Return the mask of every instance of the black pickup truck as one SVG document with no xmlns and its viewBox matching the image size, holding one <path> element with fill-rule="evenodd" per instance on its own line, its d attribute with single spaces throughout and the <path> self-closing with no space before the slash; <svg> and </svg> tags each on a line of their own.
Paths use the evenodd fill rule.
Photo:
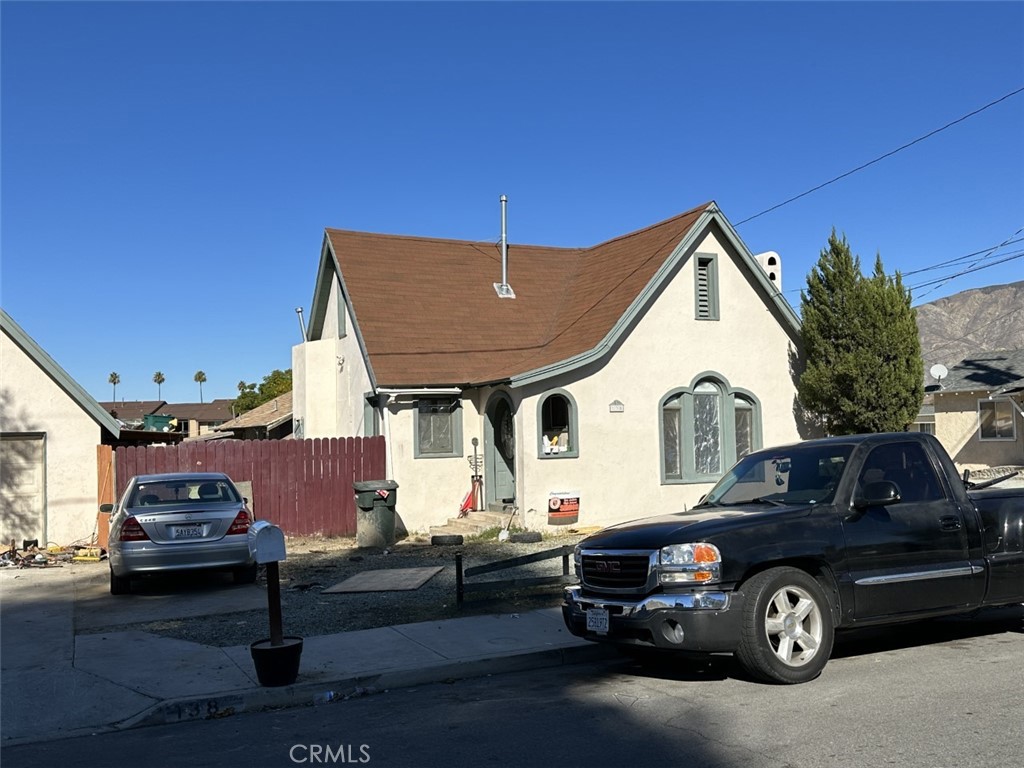
<svg viewBox="0 0 1024 768">
<path fill-rule="evenodd" d="M 818 676 L 830 658 L 835 630 L 969 613 L 984 607 L 1024 603 L 1024 488 L 984 489 L 961 476 L 936 438 L 915 432 L 828 438 L 759 451 L 742 458 L 691 511 L 612 526 L 582 541 L 574 552 L 579 585 L 566 588 L 563 615 L 570 632 L 585 639 L 613 643 L 633 653 L 669 649 L 692 654 L 733 653 L 750 676 L 773 683 L 802 683 Z"/>
</svg>

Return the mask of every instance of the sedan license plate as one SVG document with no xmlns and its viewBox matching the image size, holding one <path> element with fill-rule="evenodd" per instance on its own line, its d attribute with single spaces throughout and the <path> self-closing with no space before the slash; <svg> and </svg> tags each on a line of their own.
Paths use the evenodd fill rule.
<svg viewBox="0 0 1024 768">
<path fill-rule="evenodd" d="M 203 533 L 202 526 L 201 524 L 174 525 L 174 539 L 187 538 L 197 538 L 202 537 Z"/>
<path fill-rule="evenodd" d="M 586 610 L 586 627 L 587 631 L 593 631 L 603 635 L 609 633 L 609 613 L 607 609 L 601 608 L 591 608 Z"/>
</svg>

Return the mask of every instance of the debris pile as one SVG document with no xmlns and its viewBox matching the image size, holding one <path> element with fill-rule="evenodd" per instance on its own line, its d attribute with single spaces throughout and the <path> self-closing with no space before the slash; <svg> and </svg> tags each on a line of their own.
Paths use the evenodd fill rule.
<svg viewBox="0 0 1024 768">
<path fill-rule="evenodd" d="M 34 568 L 59 567 L 68 562 L 98 562 L 106 556 L 103 550 L 94 546 L 78 546 L 60 547 L 53 544 L 42 550 L 36 541 L 26 541 L 19 551 L 15 540 L 11 540 L 9 548 L 0 553 L 0 567 Z"/>
</svg>

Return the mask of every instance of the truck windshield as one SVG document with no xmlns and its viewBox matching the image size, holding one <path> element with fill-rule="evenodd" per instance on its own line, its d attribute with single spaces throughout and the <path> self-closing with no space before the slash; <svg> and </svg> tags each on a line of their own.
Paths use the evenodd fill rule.
<svg viewBox="0 0 1024 768">
<path fill-rule="evenodd" d="M 698 506 L 727 506 L 747 503 L 784 504 L 802 504 L 831 503 L 853 446 L 841 444 L 803 446 L 794 446 L 786 449 L 761 451 L 744 457 L 721 479 Z"/>
</svg>

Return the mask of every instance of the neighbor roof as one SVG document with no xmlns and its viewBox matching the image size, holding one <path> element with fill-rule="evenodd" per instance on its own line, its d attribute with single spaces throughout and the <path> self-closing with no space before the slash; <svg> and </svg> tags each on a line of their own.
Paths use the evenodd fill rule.
<svg viewBox="0 0 1024 768">
<path fill-rule="evenodd" d="M 991 390 L 1001 390 L 1008 393 L 1024 391 L 1024 348 L 990 352 L 978 353 L 962 360 L 950 369 L 946 378 L 942 379 L 940 392 Z"/>
<path fill-rule="evenodd" d="M 234 401 L 230 399 L 216 399 L 208 403 L 166 403 L 162 409 L 163 413 L 173 416 L 179 420 L 194 420 L 202 422 L 221 421 L 229 419 L 233 417 L 232 405 Z"/>
<path fill-rule="evenodd" d="M 19 347 L 82 409 L 102 428 L 106 430 L 116 438 L 120 435 L 120 425 L 110 414 L 105 412 L 97 401 L 30 337 L 4 310 L 0 307 L 0 327 L 11 339 Z"/>
<path fill-rule="evenodd" d="M 234 429 L 240 429 L 258 427 L 264 427 L 271 429 L 292 418 L 292 392 L 288 392 L 256 407 L 229 421 L 214 427 L 215 431 L 228 431 Z"/>
<path fill-rule="evenodd" d="M 325 307 L 325 281 L 338 269 L 344 291 L 356 321 L 356 331 L 368 356 L 374 386 L 463 386 L 505 381 L 520 384 L 591 362 L 608 351 L 711 225 L 717 225 L 762 285 L 768 303 L 777 306 L 777 316 L 795 337 L 798 333 L 798 319 L 712 202 L 635 232 L 586 248 L 508 245 L 508 280 L 517 298 L 499 299 L 492 286 L 501 278 L 501 250 L 492 243 L 424 238 L 327 229 L 310 331 L 315 339 Z M 327 269 L 327 260 L 333 258 L 335 269 Z"/>
<path fill-rule="evenodd" d="M 156 401 L 106 401 L 98 403 L 104 410 L 123 422 L 131 422 L 142 421 L 144 416 L 159 413 L 166 404 L 164 400 Z"/>
</svg>

